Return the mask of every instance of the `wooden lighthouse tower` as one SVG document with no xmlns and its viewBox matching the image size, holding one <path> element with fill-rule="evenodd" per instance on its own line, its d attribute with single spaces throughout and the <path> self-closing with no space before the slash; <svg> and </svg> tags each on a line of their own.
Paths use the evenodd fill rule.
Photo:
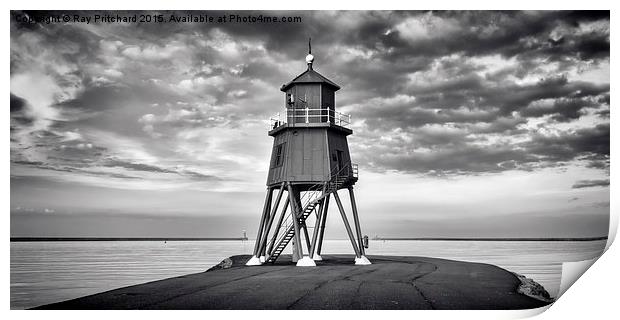
<svg viewBox="0 0 620 320">
<path fill-rule="evenodd" d="M 347 136 L 353 133 L 348 127 L 350 123 L 350 116 L 335 111 L 335 93 L 340 87 L 314 70 L 313 65 L 314 60 L 309 41 L 309 52 L 306 58 L 307 70 L 282 87 L 285 108 L 284 112 L 271 119 L 269 135 L 274 137 L 274 141 L 267 181 L 267 191 L 252 258 L 245 265 L 260 265 L 264 263 L 274 263 L 290 242 L 293 246 L 293 260 L 299 266 L 315 266 L 315 261 L 321 260 L 321 252 L 327 215 L 331 198 L 334 199 L 356 256 L 355 264 L 371 264 L 366 257 L 353 188 L 358 178 L 357 165 L 351 163 L 347 140 Z M 349 192 L 353 228 L 337 191 L 345 189 Z"/>
</svg>

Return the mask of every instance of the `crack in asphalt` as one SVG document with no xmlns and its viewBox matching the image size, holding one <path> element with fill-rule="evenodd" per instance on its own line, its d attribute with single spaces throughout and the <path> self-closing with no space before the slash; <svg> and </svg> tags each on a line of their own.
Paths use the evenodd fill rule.
<svg viewBox="0 0 620 320">
<path fill-rule="evenodd" d="M 413 277 L 408 281 L 402 281 L 396 280 L 395 282 L 411 285 L 420 295 L 425 303 L 428 304 L 431 309 L 435 310 L 436 308 L 433 303 L 415 283 L 417 281 L 428 275 L 437 271 L 438 269 L 437 265 L 427 262 L 423 262 L 422 264 L 419 262 L 401 261 L 389 259 L 379 259 L 382 260 L 400 263 L 404 263 L 416 266 L 412 273 L 416 273 L 424 264 L 433 266 L 433 270 Z M 352 277 L 371 273 L 376 271 L 379 269 L 373 269 L 371 270 L 365 270 L 362 272 L 351 274 L 338 278 L 325 281 L 320 283 L 310 290 L 304 295 L 297 299 L 285 309 L 290 309 L 312 293 L 331 282 L 343 280 L 351 280 Z M 360 283 L 355 292 L 358 293 L 364 281 L 360 279 Z M 353 299 L 351 306 L 360 303 Z M 359 267 L 358 270 L 364 267 Z"/>
<path fill-rule="evenodd" d="M 298 303 L 308 296 L 322 287 L 332 282 L 344 280 L 353 281 L 350 277 L 358 276 L 364 274 L 368 274 L 377 271 L 377 269 L 367 270 L 363 270 L 368 267 L 359 267 L 354 270 L 355 271 L 362 269 L 362 272 L 357 273 L 353 274 L 349 274 L 342 277 L 337 278 L 324 281 L 318 284 L 313 288 L 311 289 L 305 294 L 287 306 L 286 309 L 291 309 Z M 357 289 L 359 291 L 360 284 Z"/>
<path fill-rule="evenodd" d="M 438 266 L 434 264 L 430 264 L 435 268 L 431 271 L 414 277 L 410 280 L 410 283 L 413 287 L 420 295 L 423 299 L 431 308 L 431 309 L 435 310 L 436 308 L 434 305 L 423 292 L 415 283 L 417 280 L 421 279 L 421 278 L 433 273 L 438 270 Z M 422 265 L 418 265 L 414 271 L 414 272 L 418 270 Z"/>
<path fill-rule="evenodd" d="M 397 260 L 384 258 L 380 259 L 374 259 L 377 261 L 387 261 L 399 263 L 416 264 L 416 267 L 413 272 L 415 272 L 425 264 L 432 265 L 434 269 L 428 272 L 414 277 L 407 282 L 401 281 L 396 282 L 405 283 L 411 285 L 420 295 L 425 302 L 431 307 L 434 311 L 436 308 L 429 298 L 425 295 L 423 291 L 414 283 L 424 277 L 437 271 L 438 269 L 437 265 L 427 262 L 417 262 Z"/>
</svg>

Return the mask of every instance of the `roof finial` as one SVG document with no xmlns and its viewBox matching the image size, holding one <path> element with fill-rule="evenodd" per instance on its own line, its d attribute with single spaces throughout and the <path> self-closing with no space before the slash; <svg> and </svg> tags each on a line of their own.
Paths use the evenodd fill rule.
<svg viewBox="0 0 620 320">
<path fill-rule="evenodd" d="M 312 64 L 314 60 L 314 56 L 311 53 L 311 38 L 309 38 L 308 46 L 309 48 L 308 55 L 306 56 L 306 60 L 308 67 L 309 70 L 312 70 Z"/>
</svg>

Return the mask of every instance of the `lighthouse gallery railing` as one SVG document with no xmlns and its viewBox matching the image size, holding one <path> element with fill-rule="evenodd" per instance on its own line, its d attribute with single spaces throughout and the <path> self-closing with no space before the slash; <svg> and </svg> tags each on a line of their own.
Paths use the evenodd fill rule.
<svg viewBox="0 0 620 320">
<path fill-rule="evenodd" d="M 270 123 L 269 124 L 271 130 L 288 123 L 296 124 L 297 123 L 301 124 L 306 123 L 331 123 L 343 127 L 349 127 L 351 123 L 351 115 L 342 113 L 326 107 L 327 108 L 290 108 L 286 109 L 281 114 L 280 112 L 273 116 L 269 119 Z"/>
</svg>

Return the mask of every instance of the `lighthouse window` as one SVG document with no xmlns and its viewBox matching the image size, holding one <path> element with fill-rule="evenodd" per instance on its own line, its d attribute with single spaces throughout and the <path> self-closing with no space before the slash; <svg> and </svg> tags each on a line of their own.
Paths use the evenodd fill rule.
<svg viewBox="0 0 620 320">
<path fill-rule="evenodd" d="M 277 167 L 282 165 L 283 163 L 283 158 L 284 148 L 285 142 L 274 147 L 274 160 L 273 167 Z"/>
</svg>

